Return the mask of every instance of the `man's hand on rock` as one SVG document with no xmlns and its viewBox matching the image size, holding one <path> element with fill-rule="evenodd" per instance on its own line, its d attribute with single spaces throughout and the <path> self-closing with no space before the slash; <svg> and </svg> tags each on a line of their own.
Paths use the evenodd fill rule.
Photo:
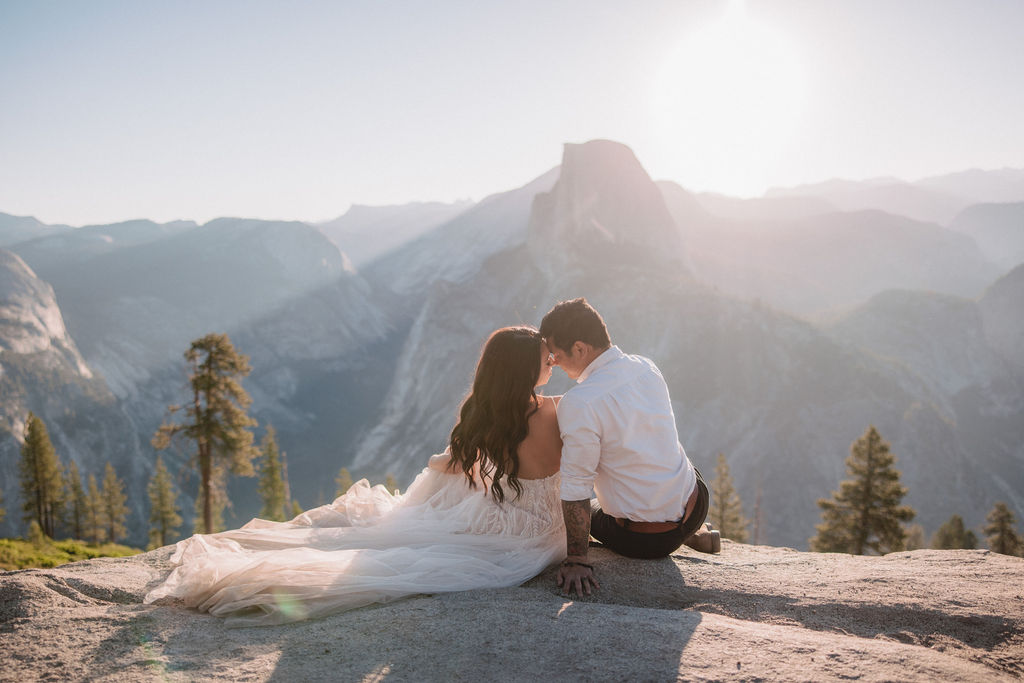
<svg viewBox="0 0 1024 683">
<path fill-rule="evenodd" d="M 578 596 L 591 595 L 593 590 L 601 588 L 596 578 L 592 566 L 586 562 L 586 558 L 568 557 L 560 566 L 557 576 L 557 584 L 565 594 L 570 595 L 575 591 Z"/>
</svg>

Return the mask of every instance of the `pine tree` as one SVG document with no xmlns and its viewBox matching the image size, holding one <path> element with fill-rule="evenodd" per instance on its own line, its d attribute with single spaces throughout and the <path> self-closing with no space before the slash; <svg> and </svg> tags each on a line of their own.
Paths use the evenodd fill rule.
<svg viewBox="0 0 1024 683">
<path fill-rule="evenodd" d="M 932 538 L 931 547 L 935 549 L 974 549 L 977 545 L 977 536 L 971 531 L 965 529 L 962 518 L 958 515 L 954 514 L 948 521 L 941 525 Z"/>
<path fill-rule="evenodd" d="M 167 545 L 175 534 L 182 522 L 179 509 L 176 504 L 176 496 L 171 477 L 159 455 L 156 461 L 154 473 L 149 482 L 147 488 L 150 501 L 149 531 L 150 547 L 155 548 Z"/>
<path fill-rule="evenodd" d="M 870 426 L 864 434 L 851 445 L 851 455 L 846 459 L 847 473 L 853 478 L 841 482 L 839 491 L 834 491 L 832 499 L 819 499 L 818 504 L 822 509 L 822 523 L 816 526 L 818 534 L 810 540 L 811 549 L 820 552 L 843 552 L 860 555 L 869 550 L 880 554 L 903 549 L 906 532 L 900 522 L 908 522 L 916 515 L 912 508 L 900 504 L 907 491 L 899 482 L 900 472 L 893 468 L 895 458 L 889 451 L 889 444 L 882 439 L 874 426 Z"/>
<path fill-rule="evenodd" d="M 253 436 L 249 428 L 257 423 L 245 413 L 252 400 L 239 381 L 250 373 L 248 358 L 236 351 L 227 335 L 214 333 L 193 341 L 185 356 L 190 368 L 191 404 L 185 408 L 186 419 L 183 423 L 165 422 L 154 435 L 152 445 L 158 450 L 167 448 L 175 435 L 181 433 L 196 444 L 196 463 L 200 477 L 200 489 L 198 502 L 204 533 L 214 533 L 217 501 L 222 508 L 227 504 L 226 477 L 228 472 L 243 476 L 253 476 L 252 460 L 257 454 L 252 444 Z M 181 408 L 172 405 L 169 409 L 172 415 Z"/>
<path fill-rule="evenodd" d="M 6 515 L 6 511 L 3 505 L 3 498 L 2 489 L 0 489 L 0 522 L 2 522 Z"/>
<path fill-rule="evenodd" d="M 204 533 L 217 533 L 226 530 L 223 516 L 224 510 L 230 506 L 226 488 L 226 473 L 221 463 L 217 463 L 212 469 L 211 474 L 209 507 L 210 517 L 210 526 L 206 525 L 204 518 L 204 498 L 202 494 L 203 489 L 201 483 L 194 507 L 194 514 L 193 533 L 199 534 Z"/>
<path fill-rule="evenodd" d="M 106 536 L 106 524 L 104 500 L 100 492 L 94 475 L 91 472 L 88 476 L 86 499 L 86 509 L 84 529 L 85 536 L 90 540 L 93 545 L 98 545 L 104 541 Z"/>
<path fill-rule="evenodd" d="M 760 536 L 762 525 L 762 507 L 761 503 L 762 499 L 762 488 L 759 482 L 756 490 L 754 514 L 753 527 L 754 525 L 753 544 L 758 546 L 760 543 Z"/>
<path fill-rule="evenodd" d="M 285 510 L 290 510 L 292 507 L 292 498 L 288 470 L 287 453 L 281 453 L 281 460 L 282 478 L 284 483 L 285 505 Z"/>
<path fill-rule="evenodd" d="M 395 495 L 399 493 L 397 482 L 394 476 L 390 473 L 386 474 L 384 486 L 391 493 Z"/>
<path fill-rule="evenodd" d="M 84 539 L 84 533 L 87 504 L 87 497 L 82 482 L 80 473 L 77 464 L 72 459 L 65 470 L 65 492 L 67 499 L 67 523 L 72 537 L 76 539 Z"/>
<path fill-rule="evenodd" d="M 746 542 L 748 538 L 747 527 L 749 523 L 743 514 L 741 499 L 735 489 L 728 465 L 724 454 L 719 453 L 711 488 L 711 507 L 708 517 L 711 522 L 723 537 L 739 542 Z"/>
<path fill-rule="evenodd" d="M 1024 543 L 1014 528 L 1016 519 L 1006 503 L 998 502 L 988 514 L 986 519 L 988 523 L 983 530 L 987 538 L 989 548 L 994 552 L 1007 555 L 1021 555 L 1024 550 Z"/>
<path fill-rule="evenodd" d="M 336 497 L 343 496 L 354 483 L 348 468 L 342 467 L 339 471 L 335 479 L 336 485 Z"/>
<path fill-rule="evenodd" d="M 63 480 L 60 464 L 44 423 L 36 416 L 30 412 L 26 421 L 25 434 L 25 441 L 21 449 L 21 459 L 19 463 L 19 470 L 25 522 L 37 521 L 43 533 L 52 538 L 62 514 L 63 502 Z"/>
<path fill-rule="evenodd" d="M 27 540 L 36 548 L 42 548 L 49 545 L 50 538 L 45 534 L 37 520 L 33 519 L 29 522 L 28 536 Z"/>
<path fill-rule="evenodd" d="M 126 534 L 125 522 L 129 509 L 125 504 L 127 499 L 123 489 L 123 482 L 118 478 L 112 465 L 107 461 L 102 488 L 103 512 L 106 524 L 107 538 L 111 543 L 115 543 L 124 538 Z"/>
<path fill-rule="evenodd" d="M 286 489 L 283 477 L 281 461 L 276 440 L 276 432 L 272 426 L 268 426 L 260 447 L 261 452 L 259 493 L 263 504 L 260 514 L 261 518 L 274 521 L 285 521 L 287 512 L 285 507 L 286 501 Z"/>
<path fill-rule="evenodd" d="M 298 501 L 293 499 L 291 502 L 291 508 L 292 518 L 296 517 L 300 515 L 304 512 L 301 506 Z"/>
<path fill-rule="evenodd" d="M 906 535 L 904 543 L 904 549 L 908 551 L 917 550 L 925 548 L 925 533 L 923 527 L 919 524 L 911 524 L 906 527 Z"/>
</svg>

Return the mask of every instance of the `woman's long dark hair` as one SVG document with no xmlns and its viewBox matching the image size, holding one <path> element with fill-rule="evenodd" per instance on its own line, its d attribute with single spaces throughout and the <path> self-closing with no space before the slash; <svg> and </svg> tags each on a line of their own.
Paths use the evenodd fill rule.
<svg viewBox="0 0 1024 683">
<path fill-rule="evenodd" d="M 481 477 L 486 490 L 489 478 L 491 496 L 500 503 L 506 498 L 501 483 L 504 478 L 519 497 L 523 488 L 517 477 L 519 466 L 517 449 L 528 434 L 528 418 L 539 409 L 540 403 L 535 391 L 540 371 L 540 350 L 543 342 L 539 332 L 531 326 L 501 328 L 490 335 L 482 350 L 471 391 L 462 404 L 458 421 L 451 433 L 450 444 L 452 463 L 464 472 L 471 486 L 476 486 L 471 471 L 479 460 Z"/>
</svg>

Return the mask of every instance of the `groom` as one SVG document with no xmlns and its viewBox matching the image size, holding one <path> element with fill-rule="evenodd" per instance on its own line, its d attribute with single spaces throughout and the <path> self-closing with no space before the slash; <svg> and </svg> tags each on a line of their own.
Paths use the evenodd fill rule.
<svg viewBox="0 0 1024 683">
<path fill-rule="evenodd" d="M 544 317 L 539 328 L 554 362 L 579 383 L 562 397 L 556 409 L 563 443 L 561 466 L 561 497 L 567 536 L 567 557 L 558 572 L 558 586 L 581 595 L 599 587 L 587 555 L 590 535 L 614 551 L 633 558 L 665 558 L 684 543 L 704 552 L 719 552 L 718 533 L 703 529 L 709 503 L 708 489 L 686 455 L 679 441 L 667 387 L 659 370 L 650 359 L 625 354 L 611 343 L 603 318 L 582 298 L 557 303 Z M 597 497 L 596 505 L 590 501 L 592 489 Z"/>
</svg>

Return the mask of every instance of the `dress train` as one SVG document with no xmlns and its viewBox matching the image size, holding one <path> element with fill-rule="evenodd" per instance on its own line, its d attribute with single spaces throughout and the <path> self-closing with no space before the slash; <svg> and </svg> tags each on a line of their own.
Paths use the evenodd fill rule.
<svg viewBox="0 0 1024 683">
<path fill-rule="evenodd" d="M 364 478 L 332 503 L 306 512 L 285 523 L 254 519 L 240 529 L 208 535 L 197 534 L 178 543 L 170 562 L 175 566 L 164 582 L 146 595 L 145 603 L 173 598 L 212 614 L 226 617 L 230 626 L 269 625 L 296 621 L 416 594 L 517 586 L 565 556 L 565 534 L 561 511 L 558 474 L 539 480 L 521 480 L 524 490 L 518 498 L 498 504 L 478 485 L 471 489 L 465 475 L 444 473 L 424 468 L 404 495 L 392 495 L 382 485 L 371 487 Z M 506 485 L 507 497 L 515 495 Z"/>
</svg>

